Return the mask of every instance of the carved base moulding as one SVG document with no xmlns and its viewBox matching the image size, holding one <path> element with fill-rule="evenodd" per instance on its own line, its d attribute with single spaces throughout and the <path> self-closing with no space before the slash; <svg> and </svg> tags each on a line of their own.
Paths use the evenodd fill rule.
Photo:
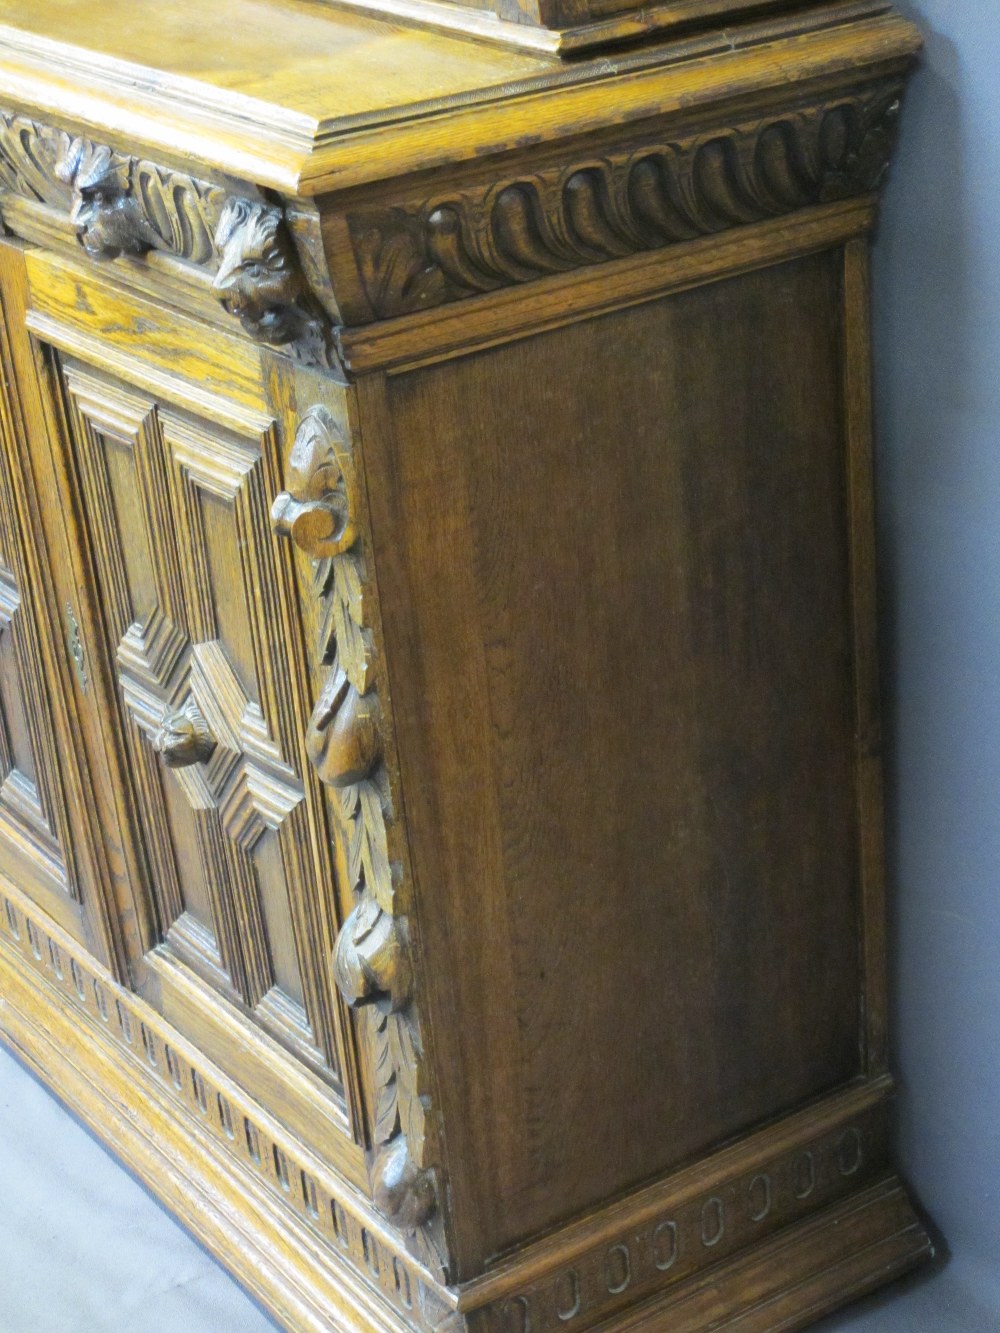
<svg viewBox="0 0 1000 1333">
<path fill-rule="evenodd" d="M 409 1254 L 358 1194 L 349 1192 L 266 1112 L 41 916 L 14 887 L 0 881 L 0 1032 L 20 1057 L 290 1329 L 504 1333 L 508 1330 L 698 1330 L 719 1327 L 719 1318 L 762 1333 L 801 1327 L 929 1258 L 931 1242 L 887 1164 L 890 1081 L 882 1079 L 845 1090 L 536 1244 L 463 1289 L 443 1286 Z"/>
</svg>

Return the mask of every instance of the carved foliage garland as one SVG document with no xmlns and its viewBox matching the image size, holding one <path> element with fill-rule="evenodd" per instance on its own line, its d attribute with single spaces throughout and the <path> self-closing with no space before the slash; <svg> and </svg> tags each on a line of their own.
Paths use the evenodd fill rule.
<svg viewBox="0 0 1000 1333">
<path fill-rule="evenodd" d="M 876 190 L 884 173 L 894 139 L 901 89 L 893 87 L 737 127 L 707 131 L 552 170 L 432 197 L 413 205 L 359 208 L 347 220 L 363 287 L 376 318 L 399 315 L 498 288 L 672 244 L 785 214 L 797 209 Z"/>
<path fill-rule="evenodd" d="M 426 1089 L 421 1078 L 421 1033 L 415 1006 L 405 918 L 401 915 L 398 872 L 389 859 L 387 825 L 392 817 L 391 795 L 383 754 L 380 706 L 372 671 L 372 638 L 364 616 L 365 568 L 355 521 L 355 480 L 350 453 L 329 411 L 315 406 L 301 419 L 286 469 L 287 490 L 276 499 L 271 513 L 276 530 L 289 537 L 313 561 L 314 589 L 321 607 L 317 651 L 327 673 L 307 731 L 310 758 L 333 797 L 341 863 L 349 879 L 355 903 L 337 938 L 332 965 L 339 990 L 357 1015 L 374 1101 L 371 1112 L 373 1194 L 377 1205 L 408 1236 L 412 1250 L 436 1272 L 442 1269 L 442 1247 Z"/>
</svg>

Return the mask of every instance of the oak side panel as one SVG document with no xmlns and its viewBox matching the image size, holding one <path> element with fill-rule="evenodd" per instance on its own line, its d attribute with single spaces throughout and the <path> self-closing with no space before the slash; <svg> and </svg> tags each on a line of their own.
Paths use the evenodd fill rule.
<svg viewBox="0 0 1000 1333">
<path fill-rule="evenodd" d="M 388 380 L 379 411 L 371 388 L 365 446 L 381 606 L 414 875 L 461 1275 L 508 1247 L 860 1072 L 859 886 L 838 258 L 833 253 L 799 260 Z"/>
</svg>

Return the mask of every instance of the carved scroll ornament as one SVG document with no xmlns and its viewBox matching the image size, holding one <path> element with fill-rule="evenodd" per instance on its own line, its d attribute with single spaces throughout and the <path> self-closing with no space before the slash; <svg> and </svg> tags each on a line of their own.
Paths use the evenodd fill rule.
<svg viewBox="0 0 1000 1333">
<path fill-rule="evenodd" d="M 0 111 L 0 189 L 69 214 L 85 250 L 96 258 L 115 258 L 122 254 L 141 255 L 155 248 L 199 265 L 212 263 L 215 255 L 213 236 L 226 196 L 222 188 L 174 170 L 124 154 L 82 136 L 77 136 L 8 111 Z"/>
<path fill-rule="evenodd" d="M 414 1253 L 440 1271 L 441 1248 L 435 1176 L 430 1166 L 429 1099 L 421 1070 L 421 1033 L 415 1005 L 406 921 L 400 909 L 398 871 L 390 864 L 387 829 L 393 807 L 382 745 L 382 718 L 371 670 L 371 636 L 363 616 L 364 564 L 354 520 L 354 476 L 349 450 L 328 410 L 315 406 L 301 419 L 286 469 L 288 490 L 277 497 L 272 510 L 273 525 L 314 561 L 315 589 L 322 607 L 319 653 L 328 673 L 311 718 L 307 739 L 311 761 L 332 795 L 341 855 L 356 902 L 338 935 L 331 964 L 342 996 L 355 1011 L 373 1089 L 371 1181 L 376 1204 L 409 1239 Z"/>
</svg>

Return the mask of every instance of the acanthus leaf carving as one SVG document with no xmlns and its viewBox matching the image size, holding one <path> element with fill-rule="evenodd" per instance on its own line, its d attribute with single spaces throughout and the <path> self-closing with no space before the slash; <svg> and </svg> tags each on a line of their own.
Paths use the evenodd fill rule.
<svg viewBox="0 0 1000 1333">
<path fill-rule="evenodd" d="M 402 1008 L 412 999 L 412 975 L 406 945 L 399 922 L 379 907 L 374 897 L 364 896 L 353 910 L 339 933 L 334 952 L 334 975 L 341 993 L 353 1008 L 368 1002 L 386 1005 L 394 1012 Z"/>
<path fill-rule="evenodd" d="M 0 207 L 6 193 L 67 213 L 83 249 L 94 259 L 108 260 L 160 251 L 211 271 L 218 299 L 255 341 L 279 347 L 298 360 L 330 368 L 338 366 L 329 316 L 307 281 L 292 232 L 281 205 L 247 194 L 231 194 L 222 186 L 119 151 L 107 145 L 37 122 L 26 116 L 0 109 Z M 313 272 L 322 267 L 322 256 L 309 252 Z"/>
<path fill-rule="evenodd" d="M 436 1206 L 435 1187 L 431 1177 L 415 1165 L 409 1153 L 405 1137 L 399 1134 L 377 1155 L 373 1175 L 373 1189 L 376 1205 L 393 1220 L 402 1231 L 414 1232 L 426 1222 Z"/>
<path fill-rule="evenodd" d="M 69 144 L 70 136 L 51 127 L 45 126 L 22 114 L 0 111 L 0 189 L 62 210 L 70 207 L 72 190 L 56 173 L 56 166 Z"/>
<path fill-rule="evenodd" d="M 359 275 L 374 317 L 387 318 L 776 217 L 806 207 L 875 191 L 882 180 L 894 142 L 901 87 L 894 84 L 728 128 L 713 128 L 512 179 L 471 186 L 406 204 L 360 206 L 347 219 Z"/>
<path fill-rule="evenodd" d="M 67 141 L 55 165 L 56 176 L 73 190 L 70 218 L 86 251 L 95 258 L 112 259 L 124 254 L 140 255 L 158 246 L 160 238 L 143 214 L 138 201 L 131 191 L 132 160 L 107 147 L 80 137 Z"/>
<path fill-rule="evenodd" d="M 318 700 L 307 735 L 307 745 L 311 761 L 325 783 L 338 789 L 351 788 L 366 778 L 374 769 L 380 754 L 381 736 L 379 728 L 380 712 L 377 695 L 360 694 L 341 667 L 330 673 Z M 346 818 L 351 819 L 351 812 L 345 812 Z"/>
<path fill-rule="evenodd" d="M 372 636 L 364 615 L 365 567 L 356 520 L 358 483 L 348 445 L 327 408 L 316 405 L 301 418 L 286 466 L 286 491 L 276 498 L 271 513 L 276 531 L 290 538 L 313 563 L 313 592 L 322 600 L 317 656 L 326 673 L 307 731 L 307 750 L 319 777 L 329 787 L 341 857 L 355 904 L 338 934 L 331 963 L 340 994 L 355 1012 L 371 1090 L 371 1187 L 377 1207 L 407 1236 L 411 1250 L 438 1273 L 443 1272 L 443 1249 L 428 1098 L 422 1073 L 422 1050 L 406 921 L 400 910 L 399 868 L 389 860 L 388 824 L 392 817 L 392 799 L 382 740 L 383 720 L 372 670 Z"/>
<path fill-rule="evenodd" d="M 199 266 L 215 263 L 214 234 L 227 198 L 223 187 L 118 151 L 82 136 L 76 136 L 15 113 L 0 109 L 0 190 L 68 212 L 85 250 L 95 258 L 110 259 L 123 254 L 139 256 L 151 250 L 164 251 Z"/>
</svg>

